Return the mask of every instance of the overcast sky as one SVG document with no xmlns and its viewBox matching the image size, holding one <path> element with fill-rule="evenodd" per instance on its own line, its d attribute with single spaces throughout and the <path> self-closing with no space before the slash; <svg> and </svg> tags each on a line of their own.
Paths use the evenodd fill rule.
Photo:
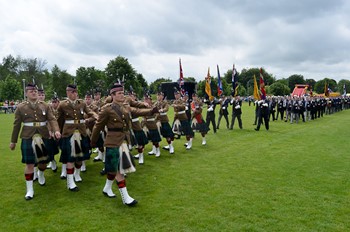
<svg viewBox="0 0 350 232">
<path fill-rule="evenodd" d="M 318 80 L 328 77 L 337 80 L 350 78 L 350 1 L 334 0 L 302 0 L 298 1 L 282 0 L 175 0 L 37 0 L 0 0 L 0 58 L 10 55 L 46 60 L 48 69 L 57 64 L 60 69 L 66 70 L 73 75 L 78 67 L 93 67 L 104 70 L 109 61 L 120 55 L 128 59 L 137 72 L 142 74 L 149 83 L 161 77 L 170 78 L 175 81 L 179 76 L 179 58 L 181 58 L 184 75 L 194 77 L 199 81 L 205 78 L 209 66 L 212 77 L 217 76 L 216 65 L 219 64 L 221 76 L 234 64 L 239 72 L 244 68 L 262 67 L 279 79 L 295 74 L 301 74 L 306 79 L 312 78 Z"/>
</svg>

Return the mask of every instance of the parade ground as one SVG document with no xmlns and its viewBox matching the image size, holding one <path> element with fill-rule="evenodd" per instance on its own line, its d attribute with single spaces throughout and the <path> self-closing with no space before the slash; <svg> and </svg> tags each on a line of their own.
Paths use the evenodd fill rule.
<svg viewBox="0 0 350 232">
<path fill-rule="evenodd" d="M 184 136 L 174 141 L 175 155 L 162 149 L 160 158 L 147 155 L 151 148 L 151 144 L 147 145 L 145 151 L 145 163 L 141 166 L 136 162 L 136 172 L 129 174 L 126 179 L 129 193 L 139 202 L 134 208 L 123 205 L 116 184 L 112 187 L 118 198 L 107 198 L 101 193 L 107 176 L 99 175 L 104 163 L 92 161 L 96 154 L 87 162 L 87 171 L 81 174 L 83 181 L 78 184 L 80 192 L 67 191 L 66 180 L 60 180 L 61 163 L 56 174 L 49 169 L 45 171 L 46 185 L 41 187 L 36 181 L 34 187 L 35 194 L 33 199 L 29 201 L 24 200 L 25 190 L 24 166 L 21 162 L 20 143 L 14 151 L 10 151 L 9 146 L 12 129 L 14 114 L 0 114 L 1 129 L 0 134 L 0 188 L 1 192 L 0 205 L 1 231 L 160 231 L 336 231 L 350 231 L 350 110 L 345 110 L 310 121 L 291 124 L 282 120 L 270 121 L 270 130 L 266 131 L 263 125 L 258 132 L 254 130 L 254 106 L 244 102 L 242 109 L 243 130 L 238 129 L 237 121 L 232 131 L 226 129 L 225 120 L 221 120 L 220 128 L 214 135 L 212 127 L 207 136 L 207 144 L 202 146 L 201 134 L 196 133 L 191 151 L 186 149 Z M 161 146 L 167 145 L 163 138 Z M 172 108 L 169 117 L 172 122 Z M 136 154 L 135 148 L 131 153 Z M 54 159 L 59 160 L 59 155 Z"/>
</svg>

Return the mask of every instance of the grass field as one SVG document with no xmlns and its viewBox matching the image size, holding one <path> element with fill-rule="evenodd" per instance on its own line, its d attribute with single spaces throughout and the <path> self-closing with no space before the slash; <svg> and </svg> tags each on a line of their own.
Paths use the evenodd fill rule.
<svg viewBox="0 0 350 232">
<path fill-rule="evenodd" d="M 137 166 L 137 172 L 127 176 L 127 185 L 130 195 L 139 201 L 136 207 L 123 206 L 116 184 L 112 187 L 118 198 L 110 199 L 101 194 L 106 178 L 98 173 L 102 167 L 102 163 L 87 162 L 87 172 L 82 174 L 83 182 L 78 184 L 80 191 L 76 193 L 67 190 L 65 181 L 60 179 L 60 165 L 58 173 L 46 170 L 46 187 L 34 183 L 35 197 L 30 201 L 24 201 L 25 183 L 19 145 L 14 152 L 8 149 L 12 129 L 13 115 L 0 114 L 1 123 L 0 138 L 1 169 L 0 182 L 1 195 L 0 200 L 1 209 L 0 214 L 1 222 L 0 231 L 350 231 L 350 158 L 349 149 L 350 127 L 350 109 L 306 123 L 292 124 L 281 121 L 270 122 L 270 130 L 266 131 L 263 126 L 259 132 L 253 131 L 254 107 L 243 104 L 243 129 L 226 130 L 222 120 L 221 127 L 215 135 L 211 129 L 207 137 L 207 145 L 202 147 L 199 133 L 195 138 L 192 150 L 187 151 L 184 146 L 184 137 L 175 141 L 175 154 L 171 156 L 166 151 L 162 151 L 161 157 L 146 156 L 144 166 Z M 150 151 L 151 146 L 147 145 L 145 152 Z"/>
</svg>

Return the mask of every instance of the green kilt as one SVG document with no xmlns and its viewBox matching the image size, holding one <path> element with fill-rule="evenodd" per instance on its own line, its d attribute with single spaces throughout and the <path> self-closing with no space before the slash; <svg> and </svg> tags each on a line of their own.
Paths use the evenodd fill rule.
<svg viewBox="0 0 350 232">
<path fill-rule="evenodd" d="M 91 155 L 89 148 L 90 148 L 89 139 L 87 136 L 83 136 L 81 135 L 82 138 L 81 143 L 81 147 L 83 155 L 82 157 L 75 157 L 71 156 L 71 143 L 70 141 L 72 136 L 65 138 L 61 138 L 61 153 L 60 162 L 64 163 L 71 162 L 81 161 L 89 159 Z"/>
<path fill-rule="evenodd" d="M 133 133 L 134 131 L 135 138 L 137 142 L 137 145 L 142 146 L 146 145 L 147 143 L 148 145 L 148 139 L 146 135 L 143 130 L 138 131 L 134 130 Z"/>
<path fill-rule="evenodd" d="M 193 137 L 194 135 L 194 133 L 192 129 L 188 120 L 182 120 L 184 121 L 180 121 L 181 125 L 181 128 L 184 134 L 184 135 Z"/>
<path fill-rule="evenodd" d="M 99 148 L 104 147 L 104 142 L 101 132 L 96 143 L 96 147 Z"/>
<path fill-rule="evenodd" d="M 148 135 L 148 139 L 150 140 L 154 143 L 162 142 L 161 141 L 161 139 L 158 129 L 151 129 L 153 130 L 149 130 Z"/>
<path fill-rule="evenodd" d="M 164 138 L 174 138 L 174 134 L 171 127 L 170 128 L 170 124 L 168 122 L 165 122 L 161 123 L 161 133 Z"/>
<path fill-rule="evenodd" d="M 22 139 L 21 144 L 22 159 L 22 163 L 29 164 L 36 164 L 36 159 L 32 146 L 32 140 L 31 138 L 29 139 Z M 49 139 L 44 139 L 43 137 L 43 141 L 48 154 L 43 154 L 46 155 L 47 159 L 45 160 L 40 161 L 39 163 L 47 163 L 49 160 L 49 152 L 47 148 L 49 147 Z"/>
<path fill-rule="evenodd" d="M 118 171 L 119 163 L 119 155 L 120 157 L 119 147 L 112 148 L 108 147 L 106 147 L 105 167 L 105 171 L 108 173 L 109 172 L 116 172 Z"/>
<path fill-rule="evenodd" d="M 194 129 L 194 130 L 203 134 L 207 134 L 207 133 L 209 130 L 209 128 L 205 121 L 204 122 L 203 118 L 201 123 L 197 123 Z"/>
<path fill-rule="evenodd" d="M 50 138 L 48 142 L 49 144 L 47 148 L 47 149 L 49 153 L 49 161 L 50 161 L 54 160 L 54 156 L 58 154 L 59 152 L 59 148 L 58 141 L 54 140 L 56 139 Z"/>
</svg>

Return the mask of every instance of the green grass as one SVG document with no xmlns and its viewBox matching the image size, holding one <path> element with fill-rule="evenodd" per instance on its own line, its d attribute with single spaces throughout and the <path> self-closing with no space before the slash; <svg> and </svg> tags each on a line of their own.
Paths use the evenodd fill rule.
<svg viewBox="0 0 350 232">
<path fill-rule="evenodd" d="M 30 201 L 24 201 L 25 185 L 19 145 L 13 153 L 8 148 L 12 129 L 13 115 L 0 114 L 1 123 L 0 140 L 1 167 L 0 184 L 1 193 L 0 204 L 1 231 L 350 231 L 350 159 L 348 146 L 350 134 L 350 110 L 344 111 L 306 123 L 292 124 L 281 121 L 270 122 L 270 130 L 266 131 L 263 126 L 259 132 L 253 131 L 254 107 L 243 104 L 243 129 L 226 130 L 224 120 L 216 134 L 211 130 L 207 137 L 207 145 L 202 147 L 200 134 L 196 134 L 192 150 L 187 151 L 183 145 L 184 137 L 175 141 L 175 154 L 171 156 L 166 151 L 162 151 L 161 157 L 146 156 L 144 166 L 137 166 L 137 172 L 127 176 L 127 184 L 130 195 L 139 201 L 138 205 L 132 208 L 122 205 L 120 196 L 114 184 L 113 189 L 117 195 L 117 199 L 110 199 L 103 196 L 101 192 L 105 182 L 105 177 L 99 174 L 102 164 L 88 161 L 87 172 L 82 174 L 83 182 L 78 184 L 80 191 L 76 193 L 69 192 L 66 188 L 66 182 L 59 178 L 60 172 L 46 171 L 46 186 L 42 187 L 35 183 L 35 198 Z M 152 148 L 148 144 L 145 153 Z"/>
</svg>

